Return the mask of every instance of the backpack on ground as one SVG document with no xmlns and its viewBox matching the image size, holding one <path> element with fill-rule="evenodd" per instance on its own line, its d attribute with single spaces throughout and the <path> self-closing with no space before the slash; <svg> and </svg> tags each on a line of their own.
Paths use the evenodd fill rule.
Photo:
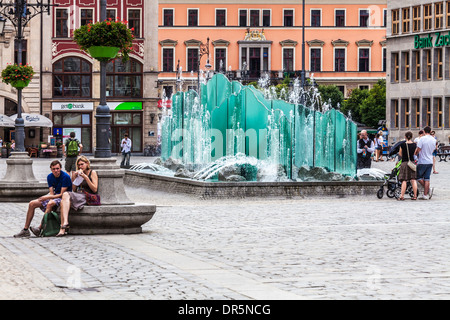
<svg viewBox="0 0 450 320">
<path fill-rule="evenodd" d="M 40 237 L 50 237 L 55 236 L 59 233 L 60 229 L 61 221 L 59 216 L 56 212 L 52 211 L 52 212 L 45 214 L 43 218 L 42 217 L 41 226 Z"/>
<path fill-rule="evenodd" d="M 66 153 L 68 157 L 74 157 L 78 155 L 78 140 L 76 139 L 69 139 L 69 141 L 67 145 L 67 151 Z"/>
</svg>

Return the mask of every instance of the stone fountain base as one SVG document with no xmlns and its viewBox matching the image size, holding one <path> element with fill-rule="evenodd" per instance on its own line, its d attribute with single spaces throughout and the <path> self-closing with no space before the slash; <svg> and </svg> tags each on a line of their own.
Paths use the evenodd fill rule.
<svg viewBox="0 0 450 320">
<path fill-rule="evenodd" d="M 124 179 L 124 183 L 131 187 L 135 186 L 144 187 L 153 190 L 163 191 L 172 193 L 187 194 L 203 199 L 226 198 L 269 197 L 299 198 L 322 197 L 335 197 L 340 198 L 352 196 L 375 196 L 380 187 L 384 183 L 381 181 L 320 181 L 298 182 L 210 182 L 200 181 L 183 178 L 162 176 L 157 174 L 131 171 L 127 170 Z"/>
</svg>

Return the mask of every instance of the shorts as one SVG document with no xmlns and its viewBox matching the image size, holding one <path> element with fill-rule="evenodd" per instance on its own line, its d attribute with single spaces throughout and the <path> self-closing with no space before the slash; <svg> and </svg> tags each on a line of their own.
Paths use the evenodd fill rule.
<svg viewBox="0 0 450 320">
<path fill-rule="evenodd" d="M 66 157 L 65 162 L 65 170 L 68 174 L 69 173 L 72 171 L 76 171 L 76 165 L 77 157 Z"/>
<path fill-rule="evenodd" d="M 48 200 L 44 200 L 41 205 L 41 209 L 44 213 L 45 212 L 48 204 L 51 200 L 50 199 Z M 62 199 L 60 198 L 54 198 L 56 199 L 52 199 L 56 204 L 52 211 L 56 211 L 60 204 Z"/>
<path fill-rule="evenodd" d="M 418 164 L 417 167 L 416 175 L 418 180 L 430 181 L 431 172 L 432 170 L 433 164 Z"/>
</svg>

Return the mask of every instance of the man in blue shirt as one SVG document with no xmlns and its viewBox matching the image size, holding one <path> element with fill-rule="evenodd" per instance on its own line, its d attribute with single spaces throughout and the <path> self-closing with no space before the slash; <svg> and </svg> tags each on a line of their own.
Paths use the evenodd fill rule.
<svg viewBox="0 0 450 320">
<path fill-rule="evenodd" d="M 40 208 L 46 214 L 57 209 L 61 201 L 62 194 L 67 191 L 72 191 L 72 182 L 69 174 L 61 170 L 61 164 L 57 159 L 50 164 L 50 166 L 52 173 L 48 175 L 47 179 L 49 190 L 49 194 L 48 194 L 30 202 L 28 208 L 25 225 L 23 230 L 13 237 L 19 238 L 30 237 L 30 229 L 37 237 L 40 232 L 40 228 L 29 227 L 34 216 L 35 210 L 36 208 Z"/>
</svg>

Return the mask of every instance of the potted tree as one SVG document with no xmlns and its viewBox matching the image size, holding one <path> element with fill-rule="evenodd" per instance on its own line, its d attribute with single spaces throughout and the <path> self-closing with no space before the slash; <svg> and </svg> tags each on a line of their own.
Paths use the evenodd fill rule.
<svg viewBox="0 0 450 320">
<path fill-rule="evenodd" d="M 129 60 L 129 54 L 132 50 L 134 35 L 132 34 L 133 28 L 129 29 L 127 25 L 128 21 L 114 21 L 110 18 L 109 20 L 98 22 L 91 24 L 84 25 L 74 31 L 73 39 L 83 51 L 87 52 L 94 58 L 100 61 L 108 61 L 117 57 L 118 53 L 120 52 L 123 63 Z"/>
<path fill-rule="evenodd" d="M 29 64 L 24 65 L 20 64 L 8 64 L 6 68 L 2 70 L 1 76 L 4 83 L 9 84 L 14 87 L 18 89 L 22 89 L 28 86 L 33 77 L 34 73 L 33 69 Z"/>
</svg>

